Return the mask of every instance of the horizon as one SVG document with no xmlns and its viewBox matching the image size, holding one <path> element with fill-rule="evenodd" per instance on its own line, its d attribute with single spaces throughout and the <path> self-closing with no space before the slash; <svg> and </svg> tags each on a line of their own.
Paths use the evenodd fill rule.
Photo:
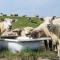
<svg viewBox="0 0 60 60">
<path fill-rule="evenodd" d="M 37 1 L 33 0 L 18 0 L 20 1 L 16 0 L 1 0 L 0 3 L 0 12 L 1 12 L 8 15 L 11 14 L 18 14 L 20 16 L 24 15 L 31 16 L 36 16 L 37 15 L 46 17 L 44 16 L 60 16 L 59 12 L 60 14 L 60 1 L 58 0 L 59 1 L 55 0 L 35 0 Z"/>
</svg>

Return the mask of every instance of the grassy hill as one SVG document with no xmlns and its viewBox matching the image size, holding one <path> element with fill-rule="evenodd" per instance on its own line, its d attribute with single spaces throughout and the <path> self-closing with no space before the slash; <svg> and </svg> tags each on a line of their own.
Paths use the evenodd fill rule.
<svg viewBox="0 0 60 60">
<path fill-rule="evenodd" d="M 42 23 L 42 21 L 37 17 L 25 17 L 21 16 L 23 17 L 13 16 L 0 16 L 0 20 L 2 18 L 8 18 L 17 19 L 18 21 L 13 24 L 13 29 L 16 28 L 21 28 L 29 26 L 32 27 L 36 27 Z M 30 19 L 29 20 L 29 18 L 30 18 Z"/>
<path fill-rule="evenodd" d="M 44 50 L 42 49 L 43 50 L 39 49 L 32 50 L 30 49 L 24 49 L 26 50 L 21 50 L 23 51 L 19 53 L 18 51 L 17 54 L 14 54 L 7 50 L 4 50 L 0 51 L 0 60 L 22 60 L 20 59 L 25 60 L 36 60 L 41 57 L 43 58 L 47 58 L 52 59 L 56 57 L 56 53 L 52 51 L 45 51 L 45 48 Z M 36 27 L 42 23 L 43 21 L 42 22 L 39 18 L 35 17 L 31 17 L 31 19 L 28 18 L 30 17 L 18 17 L 14 16 L 16 17 L 10 16 L 0 16 L 0 20 L 2 18 L 8 18 L 17 19 L 18 21 L 13 24 L 13 29 L 16 28 L 22 28 L 27 26 Z M 40 58 L 39 60 L 41 60 Z M 28 58 L 30 59 L 27 59 Z"/>
</svg>

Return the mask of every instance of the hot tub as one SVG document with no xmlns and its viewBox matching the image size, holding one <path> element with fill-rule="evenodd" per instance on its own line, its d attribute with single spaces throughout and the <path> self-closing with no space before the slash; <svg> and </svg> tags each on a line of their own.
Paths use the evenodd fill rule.
<svg viewBox="0 0 60 60">
<path fill-rule="evenodd" d="M 47 40 L 48 39 L 48 40 L 52 38 L 37 38 L 39 39 L 25 39 L 23 40 L 19 39 L 21 40 L 13 39 L 0 39 L 0 48 L 7 48 L 12 52 L 14 53 L 19 52 L 23 49 L 30 48 L 28 49 L 33 49 L 40 48 L 44 46 L 44 40 Z"/>
</svg>

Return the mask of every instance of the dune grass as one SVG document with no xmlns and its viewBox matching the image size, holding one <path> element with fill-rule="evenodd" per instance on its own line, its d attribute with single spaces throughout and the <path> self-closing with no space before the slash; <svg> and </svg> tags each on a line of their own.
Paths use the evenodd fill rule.
<svg viewBox="0 0 60 60">
<path fill-rule="evenodd" d="M 44 49 L 25 49 L 20 52 L 21 53 L 18 52 L 15 54 L 11 52 L 7 49 L 3 49 L 5 50 L 0 51 L 0 58 L 4 58 L 11 59 L 18 58 L 16 59 L 20 58 L 18 59 L 22 58 L 23 59 L 32 58 L 32 59 L 40 57 L 45 58 L 49 58 L 49 59 L 57 56 L 56 55 L 54 52 L 50 51 L 44 51 Z"/>
</svg>

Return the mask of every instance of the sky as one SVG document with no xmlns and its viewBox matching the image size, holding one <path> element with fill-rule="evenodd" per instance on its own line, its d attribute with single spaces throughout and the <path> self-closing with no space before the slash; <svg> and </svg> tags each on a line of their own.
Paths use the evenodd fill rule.
<svg viewBox="0 0 60 60">
<path fill-rule="evenodd" d="M 20 15 L 35 16 L 35 15 L 44 16 L 60 16 L 60 0 L 1 0 L 0 3 L 0 12 L 4 13 L 5 14 L 11 14 L 18 13 Z"/>
</svg>

